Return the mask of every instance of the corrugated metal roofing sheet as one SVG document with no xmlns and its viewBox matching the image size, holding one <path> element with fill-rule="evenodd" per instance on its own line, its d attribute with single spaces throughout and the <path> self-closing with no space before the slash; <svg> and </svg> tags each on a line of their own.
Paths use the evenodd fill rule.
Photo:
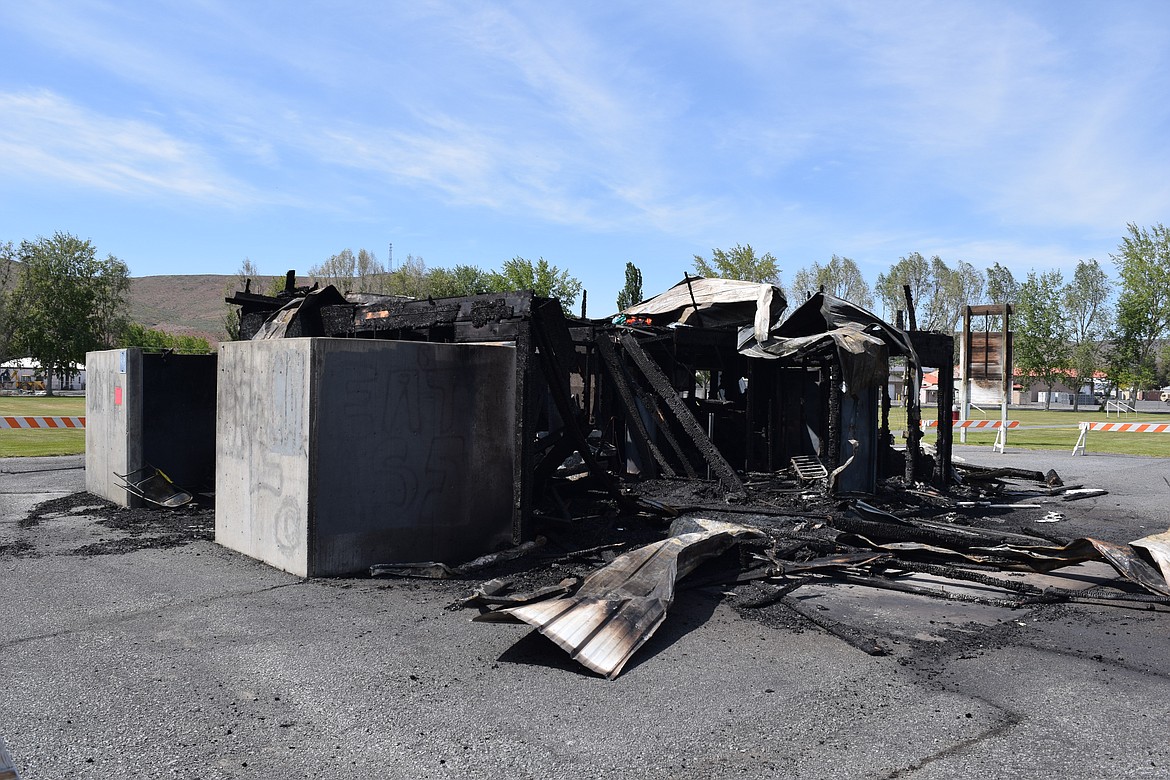
<svg viewBox="0 0 1170 780">
<path fill-rule="evenodd" d="M 759 533 L 743 526 L 701 519 L 688 518 L 672 527 L 673 536 L 619 556 L 610 564 L 589 576 L 575 595 L 502 610 L 535 627 L 587 668 L 612 679 L 617 676 L 633 654 L 652 636 L 664 620 L 674 598 L 676 583 L 702 562 L 727 550 L 741 536 Z"/>
</svg>

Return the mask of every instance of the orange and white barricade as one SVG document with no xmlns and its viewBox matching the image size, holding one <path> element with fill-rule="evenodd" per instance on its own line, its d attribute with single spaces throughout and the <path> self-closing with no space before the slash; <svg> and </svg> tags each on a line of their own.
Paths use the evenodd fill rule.
<svg viewBox="0 0 1170 780">
<path fill-rule="evenodd" d="M 978 430 L 979 429 L 996 430 L 997 434 L 993 447 L 993 451 L 1003 452 L 1006 445 L 1006 430 L 1018 427 L 1020 423 L 1016 420 L 955 420 L 952 425 L 956 429 Z M 939 420 L 924 420 L 922 424 L 926 427 L 937 427 Z"/>
<path fill-rule="evenodd" d="M 81 429 L 85 427 L 85 417 L 57 417 L 23 416 L 19 417 L 9 416 L 0 417 L 0 429 Z"/>
<path fill-rule="evenodd" d="M 1087 422 L 1081 421 L 1079 425 L 1080 434 L 1077 442 L 1071 454 L 1086 454 L 1085 449 L 1088 431 L 1128 432 L 1135 433 L 1170 433 L 1170 423 L 1120 423 L 1098 422 Z"/>
</svg>

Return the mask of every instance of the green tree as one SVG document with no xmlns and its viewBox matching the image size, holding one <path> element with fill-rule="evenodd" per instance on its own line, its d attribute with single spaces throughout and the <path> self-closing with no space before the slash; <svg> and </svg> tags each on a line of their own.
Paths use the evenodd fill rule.
<svg viewBox="0 0 1170 780">
<path fill-rule="evenodd" d="M 358 292 L 380 292 L 385 288 L 387 268 L 378 260 L 374 252 L 361 248 L 358 252 L 355 270 L 355 280 Z"/>
<path fill-rule="evenodd" d="M 425 262 L 422 257 L 408 254 L 402 264 L 395 268 L 388 270 L 386 274 L 386 282 L 378 292 L 414 298 L 424 298 L 431 294 L 428 283 L 428 271 Z"/>
<path fill-rule="evenodd" d="M 616 303 L 618 311 L 622 311 L 643 300 L 642 295 L 642 275 L 639 269 L 631 262 L 627 260 L 625 272 L 625 285 L 618 295 Z"/>
<path fill-rule="evenodd" d="M 16 251 L 12 241 L 0 242 L 0 363 L 16 356 L 14 338 L 17 319 L 16 312 L 17 299 L 11 293 L 17 277 Z"/>
<path fill-rule="evenodd" d="M 1154 383 L 1157 346 L 1170 330 L 1170 231 L 1160 223 L 1147 229 L 1131 223 L 1127 226 L 1129 233 L 1112 256 L 1119 273 L 1121 285 L 1116 307 L 1117 325 L 1112 347 L 1112 373 L 1131 386 L 1134 393 Z"/>
<path fill-rule="evenodd" d="M 307 272 L 308 276 L 322 285 L 333 285 L 344 293 L 353 289 L 356 267 L 356 258 L 352 250 L 346 248 L 317 265 L 310 266 Z"/>
<path fill-rule="evenodd" d="M 158 351 L 168 350 L 182 354 L 210 354 L 214 351 L 209 341 L 205 338 L 189 335 L 174 334 L 164 331 L 146 327 L 137 323 L 129 323 L 118 340 L 118 347 L 139 347 L 147 350 Z"/>
<path fill-rule="evenodd" d="M 428 293 L 434 297 L 458 297 L 475 295 L 491 291 L 491 274 L 476 266 L 463 264 L 458 264 L 450 268 L 432 268 L 427 275 Z"/>
<path fill-rule="evenodd" d="M 876 288 L 877 295 L 888 314 L 906 307 L 903 285 L 909 285 L 915 309 L 917 328 L 953 334 L 957 328 L 963 306 L 981 300 L 983 292 L 983 276 L 970 264 L 960 260 L 953 269 L 936 255 L 928 261 L 919 253 L 915 252 L 902 258 L 890 268 L 889 272 L 878 276 Z"/>
<path fill-rule="evenodd" d="M 1047 388 L 1045 408 L 1050 409 L 1052 390 L 1056 382 L 1066 377 L 1070 357 L 1069 340 L 1070 330 L 1064 307 L 1064 281 L 1060 271 L 1051 271 L 1038 275 L 1032 271 L 1021 285 L 1016 309 L 1013 342 L 1014 363 L 1025 375 L 1029 384 L 1038 383 Z"/>
<path fill-rule="evenodd" d="M 939 285 L 938 294 L 932 298 L 928 311 L 931 320 L 940 324 L 934 329 L 953 334 L 958 330 L 963 308 L 967 305 L 982 302 L 984 290 L 984 276 L 971 264 L 964 261 L 958 261 L 954 268 L 948 268 L 940 259 L 936 258 L 931 262 Z"/>
<path fill-rule="evenodd" d="M 99 270 L 93 281 L 95 289 L 92 313 L 98 345 L 102 347 L 113 347 L 119 336 L 130 323 L 127 300 L 131 284 L 128 267 L 116 258 L 109 256 L 105 261 L 99 261 Z"/>
<path fill-rule="evenodd" d="M 371 293 L 383 293 L 390 283 L 387 268 L 379 261 L 374 253 L 363 248 L 355 255 L 352 250 L 347 248 L 318 265 L 309 268 L 308 276 L 322 285 L 331 284 L 344 293 L 348 292 Z"/>
<path fill-rule="evenodd" d="M 893 321 L 895 312 L 907 308 L 903 285 L 909 285 L 912 299 L 917 310 L 922 302 L 933 290 L 935 283 L 931 273 L 931 264 L 919 252 L 912 252 L 892 265 L 888 272 L 878 275 L 875 287 L 875 292 L 883 307 L 887 320 Z M 919 327 L 924 323 L 917 321 Z"/>
<path fill-rule="evenodd" d="M 1087 384 L 1093 387 L 1095 374 L 1103 363 L 1102 346 L 1109 327 L 1110 314 L 1108 304 L 1111 292 L 1108 278 L 1095 259 L 1078 261 L 1072 280 L 1062 289 L 1063 301 L 1069 324 L 1070 346 L 1070 368 L 1074 383 L 1073 410 L 1079 409 L 1080 388 Z"/>
<path fill-rule="evenodd" d="M 822 289 L 829 294 L 849 301 L 868 310 L 874 307 L 874 299 L 871 289 L 854 260 L 834 254 L 825 266 L 815 262 L 806 269 L 802 269 L 793 276 L 792 289 L 794 295 L 813 293 Z"/>
<path fill-rule="evenodd" d="M 491 291 L 532 290 L 537 296 L 556 298 L 566 310 L 574 304 L 583 285 L 566 271 L 549 264 L 542 256 L 535 263 L 519 256 L 505 262 L 499 270 L 490 274 Z"/>
<path fill-rule="evenodd" d="M 15 339 L 21 350 L 39 361 L 49 377 L 48 393 L 52 394 L 51 378 L 54 372 L 64 374 L 71 370 L 72 363 L 84 362 L 86 352 L 112 347 L 127 320 L 125 298 L 129 284 L 129 274 L 125 264 L 112 255 L 99 259 L 92 244 L 69 234 L 58 232 L 51 237 L 22 242 L 18 254 L 21 265 L 19 280 L 14 294 L 21 302 L 22 308 L 15 327 Z"/>
<path fill-rule="evenodd" d="M 771 284 L 782 289 L 780 281 L 780 272 L 776 258 L 768 252 L 758 257 L 751 245 L 737 245 L 728 250 L 713 249 L 711 262 L 699 255 L 693 255 L 693 266 L 699 276 L 709 278 L 722 278 Z"/>
<path fill-rule="evenodd" d="M 996 262 L 992 267 L 986 269 L 986 298 L 988 303 L 997 305 L 1010 304 L 1015 304 L 1018 299 L 1019 290 L 1020 286 L 1009 269 Z M 1002 330 L 1002 322 L 999 316 L 989 317 L 988 328 L 994 331 Z"/>
</svg>

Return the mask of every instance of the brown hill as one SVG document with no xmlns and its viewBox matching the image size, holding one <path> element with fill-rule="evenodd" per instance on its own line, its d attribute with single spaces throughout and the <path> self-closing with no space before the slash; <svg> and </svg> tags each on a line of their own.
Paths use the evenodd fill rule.
<svg viewBox="0 0 1170 780">
<path fill-rule="evenodd" d="M 192 335 L 206 338 L 214 344 L 226 338 L 223 319 L 228 310 L 224 297 L 229 287 L 234 289 L 238 278 L 234 275 L 206 275 L 166 275 L 132 278 L 129 298 L 130 317 L 133 321 L 145 326 L 181 335 Z"/>
</svg>

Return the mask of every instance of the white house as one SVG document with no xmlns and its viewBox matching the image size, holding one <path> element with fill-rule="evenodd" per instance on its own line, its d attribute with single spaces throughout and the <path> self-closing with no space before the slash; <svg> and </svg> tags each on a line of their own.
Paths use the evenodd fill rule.
<svg viewBox="0 0 1170 780">
<path fill-rule="evenodd" d="M 36 359 L 26 357 L 7 361 L 0 365 L 0 390 L 14 390 L 20 388 L 31 388 L 38 382 L 45 383 L 45 373 Z M 54 372 L 52 386 L 54 390 L 84 390 L 86 379 L 85 364 L 73 363 L 68 373 Z"/>
</svg>

